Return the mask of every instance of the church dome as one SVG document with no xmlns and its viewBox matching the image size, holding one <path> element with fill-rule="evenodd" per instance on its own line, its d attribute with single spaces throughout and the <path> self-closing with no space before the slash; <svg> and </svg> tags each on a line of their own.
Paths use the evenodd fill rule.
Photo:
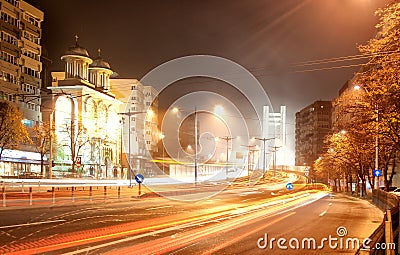
<svg viewBox="0 0 400 255">
<path fill-rule="evenodd" d="M 79 37 L 76 35 L 75 35 L 75 45 L 69 46 L 66 51 L 64 55 L 76 55 L 85 57 L 90 58 L 89 55 L 88 51 L 84 48 L 80 46 L 79 47 L 78 40 Z"/>
<path fill-rule="evenodd" d="M 101 57 L 101 51 L 102 50 L 98 49 L 98 56 L 97 58 L 93 60 L 92 64 L 90 64 L 90 68 L 103 68 L 111 70 L 110 64 Z"/>
<path fill-rule="evenodd" d="M 81 47 L 77 44 L 72 46 L 71 46 L 66 50 L 65 55 L 77 55 L 87 57 L 89 57 L 88 51 L 85 48 Z"/>
<path fill-rule="evenodd" d="M 91 69 L 92 68 L 102 68 L 111 69 L 110 64 L 104 60 L 99 56 L 90 64 Z"/>
</svg>

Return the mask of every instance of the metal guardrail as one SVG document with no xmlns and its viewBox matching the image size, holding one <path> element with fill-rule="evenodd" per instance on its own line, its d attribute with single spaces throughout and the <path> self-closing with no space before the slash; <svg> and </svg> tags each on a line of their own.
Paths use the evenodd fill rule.
<svg viewBox="0 0 400 255">
<path fill-rule="evenodd" d="M 369 238 L 370 238 L 371 242 L 369 243 L 369 247 L 376 247 L 377 243 L 389 245 L 389 241 L 395 244 L 395 249 L 366 249 L 362 247 L 355 254 L 366 255 L 366 254 L 373 255 L 393 255 L 399 252 L 398 242 L 394 241 L 399 239 L 399 219 L 400 215 L 399 206 L 399 199 L 397 195 L 381 190 L 373 190 L 372 195 L 372 203 L 374 204 L 385 212 L 384 218 L 382 222 Z"/>
</svg>

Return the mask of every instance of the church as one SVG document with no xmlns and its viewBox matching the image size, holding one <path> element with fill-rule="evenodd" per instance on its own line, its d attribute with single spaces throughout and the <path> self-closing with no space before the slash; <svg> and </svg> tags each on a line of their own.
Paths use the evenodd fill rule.
<svg viewBox="0 0 400 255">
<path fill-rule="evenodd" d="M 118 178 L 127 179 L 128 171 L 136 172 L 143 171 L 147 158 L 146 147 L 138 149 L 138 144 L 155 144 L 159 142 L 150 137 L 150 141 L 146 141 L 146 132 L 144 124 L 140 130 L 134 127 L 125 127 L 127 123 L 122 121 L 126 116 L 124 112 L 131 108 L 132 103 L 126 100 L 127 96 L 113 93 L 110 85 L 110 81 L 114 74 L 109 63 L 102 58 L 100 48 L 96 58 L 92 59 L 86 49 L 78 44 L 78 37 L 76 36 L 74 45 L 68 47 L 61 59 L 65 63 L 63 72 L 51 72 L 52 84 L 48 89 L 52 98 L 44 103 L 42 114 L 44 121 L 48 120 L 53 130 L 53 139 L 49 170 L 52 176 L 69 177 L 90 177 L 100 179 Z M 154 115 L 158 110 L 152 108 L 154 103 L 137 113 L 142 116 L 143 122 L 151 118 L 152 123 L 158 119 Z M 126 133 L 135 130 L 136 139 L 131 139 L 129 146 L 132 150 L 128 152 L 127 147 Z M 132 157 L 142 159 L 136 164 L 132 166 Z M 119 79 L 113 79 L 117 87 Z M 137 79 L 131 79 L 132 82 L 138 83 Z M 157 96 L 154 92 L 152 100 Z M 146 114 L 147 111 L 151 111 L 151 115 Z M 152 125 L 152 131 L 157 132 Z M 128 165 L 127 157 L 131 163 Z"/>
</svg>

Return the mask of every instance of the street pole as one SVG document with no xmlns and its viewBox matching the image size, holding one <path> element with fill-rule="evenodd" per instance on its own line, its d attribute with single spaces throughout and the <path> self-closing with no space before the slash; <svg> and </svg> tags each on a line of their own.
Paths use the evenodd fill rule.
<svg viewBox="0 0 400 255">
<path fill-rule="evenodd" d="M 375 144 L 375 169 L 373 170 L 379 170 L 379 141 L 378 132 L 379 114 L 378 105 L 375 100 L 374 106 L 374 110 L 376 115 L 376 121 L 377 127 L 376 125 Z M 353 87 L 355 88 L 353 89 L 358 90 L 362 87 L 363 89 L 371 99 L 372 103 L 374 100 L 374 99 L 370 92 L 366 87 L 357 85 Z M 379 183 L 379 178 L 381 177 L 377 177 L 375 180 L 375 189 L 378 189 Z"/>
<path fill-rule="evenodd" d="M 129 108 L 128 113 L 128 119 L 129 117 L 128 124 L 128 158 L 129 156 L 128 162 L 129 180 L 129 187 L 132 188 L 132 181 L 131 164 L 131 112 Z"/>
<path fill-rule="evenodd" d="M 375 144 L 375 170 L 378 170 L 379 168 L 379 145 L 378 130 L 378 126 L 379 116 L 377 104 L 375 104 L 376 119 L 376 123 L 377 127 L 376 126 Z M 375 189 L 379 189 L 379 183 L 380 175 L 379 177 L 378 175 L 376 184 Z"/>
<path fill-rule="evenodd" d="M 276 155 L 277 149 L 281 147 L 282 146 L 275 146 L 271 147 L 273 148 L 272 152 L 274 153 L 273 156 L 273 163 L 274 177 L 276 177 Z"/>
<path fill-rule="evenodd" d="M 50 114 L 49 129 L 50 129 L 49 144 L 49 174 L 48 178 L 51 179 L 52 179 L 52 173 L 53 155 L 53 145 L 52 147 L 53 141 L 53 134 L 52 129 L 53 129 L 52 125 L 53 121 L 53 110 Z"/>
<path fill-rule="evenodd" d="M 195 184 L 197 184 L 197 170 L 198 172 L 197 165 L 197 149 L 198 151 L 197 145 L 198 141 L 197 140 L 198 133 L 197 118 L 197 111 L 195 106 L 194 118 L 195 136 L 195 149 L 194 160 L 195 180 Z"/>
<path fill-rule="evenodd" d="M 228 170 L 229 154 L 229 141 L 234 139 L 234 137 L 225 136 L 223 137 L 219 137 L 222 139 L 226 141 L 226 178 L 228 178 Z"/>
<path fill-rule="evenodd" d="M 134 115 L 142 113 L 147 113 L 145 112 L 131 112 L 130 108 L 128 111 L 129 112 L 117 113 L 120 115 L 127 115 L 129 119 L 128 120 L 128 160 L 127 158 L 128 164 L 128 168 L 129 184 L 130 189 L 132 186 L 132 182 L 131 157 L 131 116 Z M 122 154 L 122 151 L 121 152 Z"/>
<path fill-rule="evenodd" d="M 242 146 L 247 148 L 248 150 L 248 174 L 249 176 L 250 168 L 250 156 L 252 151 L 251 148 L 255 147 L 255 145 L 251 145 L 245 146 L 247 145 L 242 145 Z"/>
<path fill-rule="evenodd" d="M 261 141 L 263 141 L 263 177 L 265 176 L 266 168 L 266 147 L 265 145 L 266 141 L 270 140 L 275 139 L 275 137 L 273 138 L 254 138 Z"/>
</svg>

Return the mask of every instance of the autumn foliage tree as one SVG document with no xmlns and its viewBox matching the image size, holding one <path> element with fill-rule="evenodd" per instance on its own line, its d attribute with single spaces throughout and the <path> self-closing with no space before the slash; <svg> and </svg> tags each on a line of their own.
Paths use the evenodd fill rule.
<svg viewBox="0 0 400 255">
<path fill-rule="evenodd" d="M 51 131 L 49 123 L 40 123 L 42 124 L 38 124 L 33 127 L 33 143 L 37 151 L 40 155 L 41 159 L 41 175 L 43 176 L 45 175 L 44 164 L 44 159 L 45 155 L 49 153 L 51 148 L 50 144 L 51 140 L 51 136 L 54 136 L 53 132 Z M 48 163 L 51 164 L 51 162 Z"/>
<path fill-rule="evenodd" d="M 346 139 L 339 139 L 334 135 L 327 139 L 327 147 L 335 147 L 336 154 L 335 159 L 347 164 L 343 169 L 354 169 L 353 173 L 362 183 L 360 193 L 365 195 L 365 182 L 367 181 L 374 187 L 375 179 L 373 172 L 376 167 L 382 171 L 385 187 L 388 188 L 392 181 L 398 159 L 400 146 L 400 46 L 400 3 L 394 2 L 375 12 L 379 17 L 379 22 L 376 26 L 378 32 L 376 36 L 369 40 L 367 44 L 358 47 L 363 57 L 369 59 L 355 76 L 349 89 L 335 102 L 337 113 L 336 125 L 334 131 L 346 130 Z M 374 166 L 377 154 L 378 165 Z M 339 142 L 341 146 L 334 146 Z M 330 156 L 327 151 L 326 158 Z"/>
<path fill-rule="evenodd" d="M 22 117 L 20 111 L 15 106 L 10 103 L 4 101 L 0 103 L 0 160 L 5 149 L 13 149 L 18 148 L 21 143 L 30 143 L 31 141 L 28 134 L 27 130 L 25 126 L 22 122 Z"/>
</svg>

